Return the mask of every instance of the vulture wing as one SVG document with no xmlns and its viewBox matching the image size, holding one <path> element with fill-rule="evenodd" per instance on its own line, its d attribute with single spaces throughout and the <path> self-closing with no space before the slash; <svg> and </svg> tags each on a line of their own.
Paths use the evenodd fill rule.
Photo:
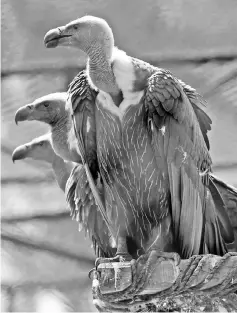
<svg viewBox="0 0 237 313">
<path fill-rule="evenodd" d="M 211 160 L 202 132 L 205 134 L 210 126 L 210 119 L 203 122 L 203 128 L 199 125 L 199 121 L 201 106 L 191 102 L 182 85 L 170 72 L 162 69 L 157 69 L 157 71 L 148 78 L 148 86 L 145 91 L 144 101 L 148 111 L 148 126 L 151 132 L 152 141 L 158 166 L 162 169 L 165 163 L 166 172 L 162 172 L 168 176 L 172 207 L 172 217 L 174 234 L 180 244 L 180 249 L 182 257 L 189 258 L 191 255 L 203 253 L 211 253 L 221 255 L 225 254 L 227 251 L 222 235 L 216 212 L 215 204 L 208 186 L 208 171 L 210 170 Z M 198 113 L 193 107 L 193 103 L 197 107 Z"/>
<path fill-rule="evenodd" d="M 203 111 L 203 107 L 207 106 L 206 105 L 206 102 L 201 95 L 197 93 L 195 89 L 190 86 L 179 80 L 180 85 L 183 87 L 183 90 L 187 96 L 193 108 L 199 123 L 200 128 L 202 132 L 204 139 L 208 149 L 209 151 L 210 147 L 209 140 L 207 134 L 208 131 L 211 130 L 211 126 L 212 122 L 208 115 Z"/>
<path fill-rule="evenodd" d="M 68 202 L 73 208 L 73 196 L 78 208 L 76 215 L 81 226 L 88 230 L 91 235 L 95 250 L 98 256 L 112 256 L 110 250 L 106 248 L 109 244 L 111 231 L 110 225 L 103 204 L 102 195 L 96 187 L 95 183 L 99 176 L 99 168 L 97 158 L 96 133 L 95 112 L 95 101 L 97 94 L 95 90 L 91 88 L 88 82 L 86 72 L 82 70 L 73 80 L 69 87 L 67 105 L 71 112 L 72 118 L 74 122 L 70 131 L 69 142 L 71 149 L 76 149 L 82 157 L 85 162 L 83 169 L 78 169 L 73 172 L 68 182 L 67 195 L 68 193 Z M 99 206 L 95 205 L 94 198 Z"/>
<path fill-rule="evenodd" d="M 97 92 L 91 88 L 87 80 L 86 71 L 81 71 L 74 79 L 69 86 L 68 95 L 67 105 L 71 111 L 71 113 L 74 117 L 77 135 L 79 136 L 81 145 L 80 150 L 80 154 L 83 154 L 92 174 L 93 178 L 97 178 L 98 166 L 96 148 L 95 110 L 95 99 L 97 95 Z M 73 127 L 71 130 L 72 137 L 71 135 L 69 139 L 71 148 L 74 149 L 78 149 L 78 143 L 75 135 Z"/>
<path fill-rule="evenodd" d="M 92 241 L 94 250 L 97 257 L 112 257 L 113 253 L 113 249 L 111 247 L 109 238 L 110 238 L 108 229 L 103 219 L 101 214 L 98 210 L 87 178 L 86 172 L 84 167 L 78 164 L 73 170 L 67 182 L 65 192 L 66 196 L 66 200 L 70 210 L 72 218 L 76 220 L 79 224 L 79 230 L 84 229 L 86 234 L 89 234 L 89 236 Z M 97 186 L 102 197 L 102 186 Z"/>
<path fill-rule="evenodd" d="M 236 188 L 225 183 L 221 180 L 211 173 L 210 174 L 210 179 L 217 188 L 223 200 L 229 216 L 231 221 L 232 227 L 237 228 L 237 188 Z"/>
</svg>

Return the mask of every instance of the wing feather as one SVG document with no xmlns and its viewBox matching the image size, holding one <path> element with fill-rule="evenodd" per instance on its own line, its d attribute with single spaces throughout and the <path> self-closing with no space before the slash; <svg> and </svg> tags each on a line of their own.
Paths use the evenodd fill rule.
<svg viewBox="0 0 237 313">
<path fill-rule="evenodd" d="M 77 217 L 77 221 L 79 225 L 79 229 L 84 229 L 86 234 L 88 234 L 92 241 L 95 253 L 99 256 L 104 256 L 108 257 L 113 255 L 113 250 L 110 244 L 110 235 L 105 223 L 98 209 L 93 196 L 88 183 L 86 172 L 83 166 L 79 165 L 74 168 L 67 182 L 65 191 L 67 203 L 71 211 L 71 215 Z"/>
<path fill-rule="evenodd" d="M 95 114 L 95 100 L 98 93 L 90 87 L 87 78 L 86 71 L 81 71 L 74 79 L 70 85 L 68 91 L 67 107 L 69 108 L 75 122 L 75 130 L 72 125 L 71 133 L 75 135 L 69 138 L 79 138 L 79 140 L 71 140 L 69 143 L 72 149 L 79 150 L 89 168 L 95 183 L 99 175 L 99 170 L 97 158 L 96 131 Z M 93 194 L 87 176 L 85 167 L 80 168 L 78 167 L 72 174 L 68 181 L 66 191 L 68 203 L 72 210 L 77 211 L 77 217 L 80 228 L 84 228 L 91 238 L 96 252 L 98 256 L 112 256 L 112 250 L 110 246 L 110 234 L 101 214 L 97 209 Z M 75 211 L 71 214 L 75 217 Z M 74 204 L 72 199 L 74 197 Z"/>
<path fill-rule="evenodd" d="M 208 176 L 211 166 L 211 158 L 208 151 L 209 143 L 205 137 L 210 127 L 211 121 L 201 107 L 205 104 L 199 98 L 199 96 L 190 86 L 186 85 L 171 75 L 169 71 L 158 69 L 155 73 L 150 76 L 144 98 L 145 104 L 148 109 L 148 115 L 154 123 L 156 127 L 151 130 L 153 145 L 158 167 L 158 161 L 166 165 L 170 191 L 172 207 L 171 211 L 175 238 L 179 239 L 181 253 L 183 257 L 189 257 L 194 254 L 204 253 L 206 251 L 223 255 L 227 250 L 221 232 L 218 221 L 215 207 L 218 203 L 214 203 L 210 192 L 201 172 L 206 171 Z"/>
<path fill-rule="evenodd" d="M 74 79 L 71 83 L 68 90 L 68 95 L 67 106 L 70 108 L 71 112 L 75 119 L 76 125 L 76 130 L 79 136 L 81 143 L 81 149 L 80 153 L 83 154 L 88 164 L 92 174 L 95 179 L 97 177 L 98 167 L 96 148 L 95 107 L 95 101 L 97 94 L 97 92 L 91 88 L 88 82 L 87 78 L 86 71 L 81 71 Z M 73 141 L 69 143 L 74 149 L 78 149 L 77 141 Z M 71 130 L 73 132 L 75 131 Z"/>
<path fill-rule="evenodd" d="M 207 134 L 210 129 L 211 131 L 211 126 L 212 122 L 208 115 L 202 109 L 206 106 L 206 102 L 201 95 L 197 93 L 195 89 L 190 86 L 179 80 L 179 82 L 181 85 L 190 102 L 191 103 L 197 118 L 208 149 L 209 151 L 210 147 L 209 140 Z"/>
</svg>

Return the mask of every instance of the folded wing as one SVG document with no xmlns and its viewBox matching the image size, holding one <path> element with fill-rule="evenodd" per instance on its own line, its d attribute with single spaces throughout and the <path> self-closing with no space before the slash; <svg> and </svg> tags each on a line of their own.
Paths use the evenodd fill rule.
<svg viewBox="0 0 237 313">
<path fill-rule="evenodd" d="M 144 100 L 148 110 L 148 123 L 151 133 L 154 150 L 157 161 L 157 165 L 163 169 L 164 175 L 168 175 L 170 192 L 172 205 L 172 217 L 174 233 L 175 237 L 179 243 L 182 256 L 188 258 L 192 255 L 203 253 L 211 253 L 221 255 L 227 252 L 225 243 L 221 233 L 221 229 L 217 217 L 215 204 L 208 186 L 208 175 L 211 165 L 211 159 L 208 150 L 209 144 L 205 136 L 210 126 L 210 122 L 205 113 L 201 111 L 201 105 L 198 104 L 198 97 L 192 97 L 189 100 L 190 93 L 186 92 L 180 81 L 172 76 L 170 72 L 162 69 L 157 69 L 157 71 L 149 78 Z M 203 124 L 199 124 L 200 119 Z M 206 117 L 202 120 L 202 116 Z"/>
</svg>

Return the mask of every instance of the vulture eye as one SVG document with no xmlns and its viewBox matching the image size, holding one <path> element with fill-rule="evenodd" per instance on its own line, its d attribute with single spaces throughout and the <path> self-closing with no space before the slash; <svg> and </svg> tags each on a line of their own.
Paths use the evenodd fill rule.
<svg viewBox="0 0 237 313">
<path fill-rule="evenodd" d="M 44 104 L 44 107 L 49 107 L 49 102 L 44 102 L 43 106 Z"/>
<path fill-rule="evenodd" d="M 43 146 L 44 142 L 40 142 L 39 145 L 42 146 Z"/>
<path fill-rule="evenodd" d="M 74 30 L 77 30 L 78 28 L 77 24 L 76 26 L 75 24 L 73 27 Z"/>
</svg>

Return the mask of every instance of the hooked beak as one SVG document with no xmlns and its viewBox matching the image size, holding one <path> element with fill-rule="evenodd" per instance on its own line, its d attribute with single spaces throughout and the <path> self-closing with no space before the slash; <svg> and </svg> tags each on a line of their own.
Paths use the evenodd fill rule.
<svg viewBox="0 0 237 313">
<path fill-rule="evenodd" d="M 15 115 L 15 122 L 17 126 L 18 122 L 28 120 L 32 120 L 33 118 L 32 114 L 34 111 L 32 106 L 31 105 L 28 105 L 24 106 L 17 110 L 16 114 Z"/>
<path fill-rule="evenodd" d="M 64 45 L 62 44 L 67 41 L 63 38 L 65 38 L 73 36 L 70 34 L 66 34 L 66 26 L 62 26 L 50 30 L 47 32 L 44 38 L 44 42 L 46 47 L 49 48 L 54 48 L 58 46 L 59 45 Z"/>
<path fill-rule="evenodd" d="M 20 145 L 22 146 L 18 146 L 13 152 L 12 154 L 12 158 L 13 164 L 16 160 L 20 160 L 26 158 L 29 151 L 29 147 L 26 145 Z"/>
</svg>

